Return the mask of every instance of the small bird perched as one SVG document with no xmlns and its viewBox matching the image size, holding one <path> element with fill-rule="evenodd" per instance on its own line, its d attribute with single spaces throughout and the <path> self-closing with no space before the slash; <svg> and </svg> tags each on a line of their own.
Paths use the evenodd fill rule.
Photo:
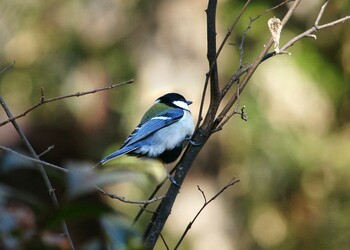
<svg viewBox="0 0 350 250">
<path fill-rule="evenodd" d="M 115 158 L 125 154 L 130 156 L 143 157 L 157 159 L 166 164 L 175 161 L 179 156 L 184 146 L 184 142 L 191 139 L 194 129 L 193 118 L 188 106 L 193 102 L 187 100 L 181 95 L 177 93 L 169 93 L 156 99 L 153 105 L 143 116 L 139 124 L 127 138 L 121 148 L 102 159 L 98 164 L 103 164 Z"/>
</svg>

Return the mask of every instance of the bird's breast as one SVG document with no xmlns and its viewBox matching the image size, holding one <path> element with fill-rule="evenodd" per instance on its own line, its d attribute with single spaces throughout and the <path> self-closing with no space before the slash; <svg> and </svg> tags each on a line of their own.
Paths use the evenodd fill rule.
<svg viewBox="0 0 350 250">
<path fill-rule="evenodd" d="M 159 130 L 152 135 L 147 139 L 145 140 L 143 144 L 139 149 L 134 152 L 139 153 L 148 157 L 152 158 L 156 158 L 165 151 L 168 151 L 180 146 L 182 147 L 183 142 L 187 139 L 191 137 L 194 131 L 194 127 L 193 118 L 189 111 L 184 110 L 184 114 L 182 118 L 178 121 L 166 127 Z"/>
</svg>

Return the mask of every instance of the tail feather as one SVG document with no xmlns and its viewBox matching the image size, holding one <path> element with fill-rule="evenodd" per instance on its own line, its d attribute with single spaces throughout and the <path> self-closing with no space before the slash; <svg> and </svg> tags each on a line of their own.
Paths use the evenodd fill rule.
<svg viewBox="0 0 350 250">
<path fill-rule="evenodd" d="M 109 161 L 113 159 L 126 154 L 136 149 L 138 147 L 124 147 L 110 154 L 104 158 L 98 163 L 103 164 L 104 164 Z"/>
</svg>

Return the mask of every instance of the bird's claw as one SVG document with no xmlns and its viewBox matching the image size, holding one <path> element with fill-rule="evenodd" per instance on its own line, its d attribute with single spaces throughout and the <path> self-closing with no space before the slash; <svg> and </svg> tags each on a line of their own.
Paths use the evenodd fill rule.
<svg viewBox="0 0 350 250">
<path fill-rule="evenodd" d="M 169 179 L 172 183 L 173 184 L 179 187 L 181 186 L 176 182 L 176 181 L 173 176 L 169 175 L 168 177 Z"/>
<path fill-rule="evenodd" d="M 194 141 L 190 138 L 189 140 L 188 138 L 189 143 L 193 146 L 200 146 L 201 144 L 202 143 L 198 143 Z"/>
</svg>

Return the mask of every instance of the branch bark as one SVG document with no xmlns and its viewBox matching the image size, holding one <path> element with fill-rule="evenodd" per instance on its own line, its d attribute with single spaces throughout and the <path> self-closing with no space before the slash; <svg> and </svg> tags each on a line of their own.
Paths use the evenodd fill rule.
<svg viewBox="0 0 350 250">
<path fill-rule="evenodd" d="M 175 176 L 175 180 L 178 185 L 171 184 L 165 196 L 165 197 L 157 208 L 144 234 L 146 248 L 153 249 L 166 222 L 179 191 L 182 184 L 193 162 L 213 132 L 215 127 L 220 123 L 237 99 L 237 95 L 235 94 L 226 105 L 224 109 L 216 120 L 215 119 L 216 114 L 221 101 L 221 94 L 219 90 L 216 61 L 216 38 L 215 17 L 217 2 L 216 0 L 209 0 L 207 12 L 207 22 L 208 36 L 208 59 L 210 68 L 214 64 L 210 77 L 211 100 L 209 109 L 203 123 L 196 131 L 192 139 L 196 142 L 197 145 L 189 145 L 186 150 L 183 156 L 180 160 L 176 169 Z M 273 39 L 271 38 L 266 46 L 259 56 L 248 70 L 247 74 L 241 86 L 240 92 L 242 91 L 259 65 L 273 43 Z M 301 0 L 296 0 L 293 5 L 284 18 L 284 23 L 288 20 Z"/>
</svg>

